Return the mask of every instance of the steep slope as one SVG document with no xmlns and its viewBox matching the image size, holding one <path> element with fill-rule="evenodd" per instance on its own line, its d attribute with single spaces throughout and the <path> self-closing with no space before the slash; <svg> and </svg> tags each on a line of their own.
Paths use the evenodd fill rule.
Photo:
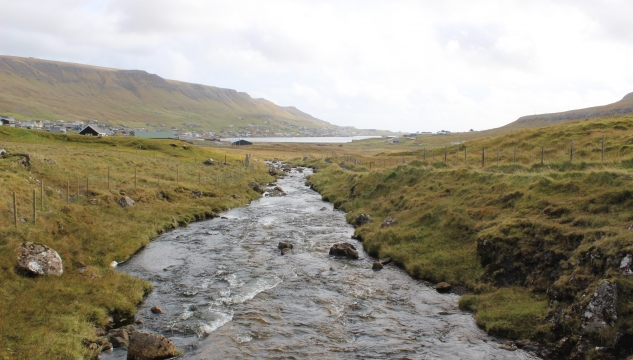
<svg viewBox="0 0 633 360">
<path fill-rule="evenodd" d="M 0 113 L 18 118 L 59 119 L 95 119 L 114 124 L 122 124 L 132 127 L 163 127 L 194 128 L 218 131 L 230 129 L 250 128 L 253 133 L 263 133 L 267 128 L 271 131 L 304 127 L 312 129 L 325 128 L 335 128 L 335 126 L 304 113 L 292 107 L 282 107 L 263 99 L 253 99 L 246 93 L 228 89 L 164 79 L 157 75 L 138 70 L 122 70 L 27 58 L 0 56 Z"/>
</svg>

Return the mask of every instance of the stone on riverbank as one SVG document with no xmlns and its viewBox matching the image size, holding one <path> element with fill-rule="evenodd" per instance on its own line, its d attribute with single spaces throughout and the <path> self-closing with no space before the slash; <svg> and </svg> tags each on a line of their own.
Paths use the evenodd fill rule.
<svg viewBox="0 0 633 360">
<path fill-rule="evenodd" d="M 118 202 L 120 206 L 124 208 L 129 207 L 134 207 L 135 203 L 135 201 L 129 197 L 128 196 L 124 196 Z"/>
<path fill-rule="evenodd" d="M 449 283 L 443 282 L 441 282 L 436 285 L 436 291 L 438 291 L 440 293 L 445 293 L 450 291 L 452 287 Z"/>
<path fill-rule="evenodd" d="M 357 252 L 355 247 L 352 245 L 348 243 L 339 243 L 334 245 L 330 248 L 329 253 L 330 255 L 339 256 L 345 256 L 352 259 L 358 259 L 359 257 L 358 252 Z"/>
<path fill-rule="evenodd" d="M 176 355 L 176 348 L 171 340 L 161 335 L 142 332 L 137 331 L 130 334 L 130 339 L 127 357 L 128 360 L 152 360 L 167 359 Z"/>
<path fill-rule="evenodd" d="M 56 251 L 44 245 L 31 242 L 21 243 L 19 248 L 18 263 L 17 265 L 19 269 L 31 275 L 62 275 L 63 269 L 62 259 Z"/>
<path fill-rule="evenodd" d="M 370 215 L 364 214 L 360 214 L 356 217 L 355 221 L 358 226 L 361 226 L 373 221 L 373 220 Z"/>
<path fill-rule="evenodd" d="M 582 329 L 586 332 L 591 333 L 595 333 L 608 326 L 612 326 L 617 320 L 617 297 L 618 297 L 616 284 L 605 280 L 596 289 L 592 299 L 585 309 L 583 320 Z"/>
<path fill-rule="evenodd" d="M 157 314 L 162 314 L 163 312 L 163 310 L 158 306 L 154 306 L 151 308 L 151 312 Z"/>
<path fill-rule="evenodd" d="M 380 262 L 374 262 L 372 266 L 372 270 L 382 270 L 383 268 L 383 264 Z"/>
<path fill-rule="evenodd" d="M 383 228 L 391 226 L 395 223 L 397 218 L 392 216 L 384 220 L 381 225 L 381 228 Z"/>
</svg>

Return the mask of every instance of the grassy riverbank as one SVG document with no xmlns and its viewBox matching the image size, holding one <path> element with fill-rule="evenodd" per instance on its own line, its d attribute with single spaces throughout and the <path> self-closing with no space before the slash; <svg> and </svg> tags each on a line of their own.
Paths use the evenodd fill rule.
<svg viewBox="0 0 633 360">
<path fill-rule="evenodd" d="M 113 261 L 124 261 L 162 232 L 205 218 L 232 207 L 244 205 L 260 196 L 246 185 L 252 181 L 270 181 L 268 167 L 257 159 L 251 159 L 251 167 L 247 172 L 243 166 L 244 153 L 227 154 L 221 149 L 201 148 L 176 140 L 159 141 L 117 137 L 93 138 L 74 135 L 61 135 L 3 127 L 0 131 L 0 147 L 9 151 L 9 156 L 0 159 L 0 297 L 0 358 L 21 359 L 48 358 L 89 359 L 97 354 L 86 346 L 95 338 L 95 328 L 132 319 L 136 307 L 151 288 L 148 283 L 114 271 L 109 265 Z M 60 253 L 64 264 L 64 275 L 33 278 L 18 274 L 16 270 L 17 248 L 24 240 L 46 244 Z M 133 208 L 123 208 L 117 203 L 122 196 L 130 196 L 137 203 Z M 37 195 L 37 217 L 34 225 L 32 211 L 33 189 Z M 17 200 L 18 226 L 14 226 L 13 207 L 13 191 Z M 201 163 L 208 158 L 214 158 L 216 165 L 208 166 Z M 29 154 L 29 164 L 23 161 L 25 156 L 16 154 Z M 43 206 L 41 200 L 41 181 L 43 181 Z"/>
<path fill-rule="evenodd" d="M 465 287 L 472 293 L 461 298 L 460 306 L 475 311 L 477 323 L 490 333 L 511 338 L 555 342 L 567 336 L 575 346 L 581 336 L 593 346 L 614 347 L 622 337 L 633 336 L 633 280 L 617 271 L 622 259 L 633 251 L 629 227 L 633 222 L 633 179 L 630 140 L 633 133 L 633 120 L 629 117 L 588 121 L 518 132 L 498 138 L 475 139 L 462 145 L 472 149 L 508 147 L 520 144 L 524 156 L 515 162 L 510 152 L 502 153 L 500 164 L 490 161 L 481 169 L 481 161 L 459 162 L 423 161 L 420 151 L 405 165 L 389 168 L 374 167 L 371 171 L 366 163 L 373 161 L 365 149 L 364 164 L 342 163 L 347 157 L 305 160 L 303 164 L 317 167 L 318 171 L 308 179 L 325 199 L 346 211 L 351 224 L 359 213 L 370 214 L 375 221 L 357 228 L 356 233 L 369 253 L 378 257 L 390 257 L 414 277 L 435 282 L 444 281 Z M 605 279 L 616 283 L 618 291 L 617 320 L 594 333 L 582 332 L 581 318 L 595 290 Z M 564 147 L 573 138 L 585 159 L 570 163 Z M 600 160 L 601 135 L 607 138 L 607 161 Z M 552 150 L 545 165 L 540 164 L 541 147 Z M 390 217 L 397 217 L 393 226 L 381 227 L 382 221 Z M 593 349 L 586 356 L 600 357 L 605 355 Z M 380 152 L 376 157 L 400 155 Z M 570 352 L 552 346 L 553 351 Z"/>
</svg>

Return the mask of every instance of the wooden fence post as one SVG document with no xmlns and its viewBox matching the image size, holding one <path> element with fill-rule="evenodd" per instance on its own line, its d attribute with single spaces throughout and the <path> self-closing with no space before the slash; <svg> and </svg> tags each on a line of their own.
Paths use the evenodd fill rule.
<svg viewBox="0 0 633 360">
<path fill-rule="evenodd" d="M 516 148 L 516 144 L 514 147 L 514 163 L 516 163 L 516 152 L 517 154 Z"/>
<path fill-rule="evenodd" d="M 603 159 L 600 161 L 604 162 L 605 143 L 605 135 L 602 135 L 602 144 L 601 149 L 602 147 L 601 155 L 602 155 L 601 159 Z"/>
<path fill-rule="evenodd" d="M 541 161 L 541 165 L 544 165 L 544 146 L 542 146 Z"/>
<path fill-rule="evenodd" d="M 447 160 L 447 146 L 445 146 L 445 152 L 444 161 L 446 164 Z"/>
<path fill-rule="evenodd" d="M 110 167 L 108 167 L 107 177 L 107 181 L 108 191 L 110 188 Z"/>
<path fill-rule="evenodd" d="M 137 169 L 135 166 L 135 171 L 134 186 L 136 190 L 137 187 Z"/>
<path fill-rule="evenodd" d="M 13 201 L 14 219 L 14 223 L 16 230 L 17 228 L 17 207 L 16 194 L 17 193 L 13 192 Z"/>
<path fill-rule="evenodd" d="M 573 161 L 574 144 L 574 140 L 571 141 L 570 156 L 570 163 L 574 162 Z"/>
<path fill-rule="evenodd" d="M 179 168 L 177 165 L 176 176 L 177 174 L 176 178 L 176 182 L 178 185 L 179 181 Z"/>
<path fill-rule="evenodd" d="M 426 148 L 424 148 L 423 151 L 423 161 L 426 161 Z"/>
<path fill-rule="evenodd" d="M 44 201 L 43 190 L 44 188 L 43 179 L 40 184 L 41 186 L 40 190 L 41 206 L 41 211 L 43 211 L 44 207 Z"/>
<path fill-rule="evenodd" d="M 86 178 L 86 199 L 89 195 L 89 178 Z"/>
<path fill-rule="evenodd" d="M 36 224 L 36 191 L 37 190 L 33 189 L 33 202 L 32 206 L 33 214 L 33 224 Z"/>
<path fill-rule="evenodd" d="M 499 146 L 497 146 L 497 166 L 499 166 L 500 155 Z"/>
<path fill-rule="evenodd" d="M 67 182 L 67 203 L 68 205 L 70 201 L 69 188 L 70 190 L 69 180 Z"/>
</svg>

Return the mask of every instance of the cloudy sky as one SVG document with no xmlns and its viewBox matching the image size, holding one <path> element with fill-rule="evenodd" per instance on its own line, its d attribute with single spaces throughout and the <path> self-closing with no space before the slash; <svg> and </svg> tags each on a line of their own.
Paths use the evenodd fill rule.
<svg viewBox="0 0 633 360">
<path fill-rule="evenodd" d="M 402 1 L 344 0 L 332 1 L 300 0 L 232 1 L 174 0 L 0 0 L 0 54 L 40 58 L 126 69 L 141 69 L 166 78 L 235 89 L 286 106 L 292 105 L 314 116 L 338 125 L 407 131 L 478 130 L 501 126 L 523 115 L 560 111 L 615 102 L 633 90 L 633 22 L 633 2 L 629 0 L 518 0 Z"/>
</svg>

